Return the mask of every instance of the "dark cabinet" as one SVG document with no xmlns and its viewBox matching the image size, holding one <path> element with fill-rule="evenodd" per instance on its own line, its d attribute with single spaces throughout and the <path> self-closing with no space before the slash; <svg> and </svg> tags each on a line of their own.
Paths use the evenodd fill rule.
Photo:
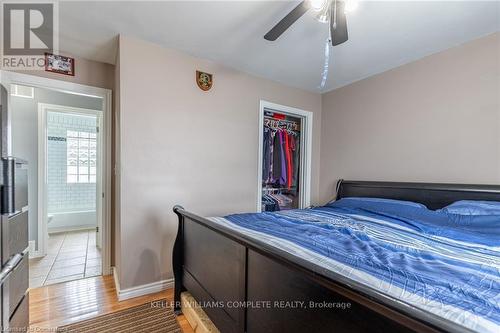
<svg viewBox="0 0 500 333">
<path fill-rule="evenodd" d="M 20 160 L 12 158 L 2 158 L 0 164 L 2 179 L 0 192 L 2 205 L 1 209 L 0 226 L 1 269 L 0 274 L 1 296 L 1 325 L 2 331 L 26 332 L 28 328 L 29 322 L 28 299 L 29 276 L 28 231 L 28 187 L 27 164 Z"/>
</svg>

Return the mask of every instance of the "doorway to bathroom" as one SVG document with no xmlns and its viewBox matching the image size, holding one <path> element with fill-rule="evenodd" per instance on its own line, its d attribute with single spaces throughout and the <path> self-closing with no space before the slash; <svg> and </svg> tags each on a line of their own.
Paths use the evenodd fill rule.
<svg viewBox="0 0 500 333">
<path fill-rule="evenodd" d="M 42 273 L 37 280 L 32 279 L 32 285 L 39 283 L 44 285 L 98 275 L 102 275 L 101 244 L 102 217 L 99 197 L 102 192 L 102 141 L 100 133 L 100 125 L 102 121 L 102 111 L 61 105 L 38 103 L 38 199 L 41 230 L 45 241 L 46 257 L 53 258 L 53 263 L 49 270 L 45 269 L 46 275 Z"/>
<path fill-rule="evenodd" d="M 2 85 L 8 89 L 12 144 L 11 153 L 28 162 L 28 179 L 29 271 L 29 284 L 31 288 L 94 276 L 110 274 L 111 258 L 111 96 L 110 90 L 17 73 L 1 72 Z"/>
</svg>

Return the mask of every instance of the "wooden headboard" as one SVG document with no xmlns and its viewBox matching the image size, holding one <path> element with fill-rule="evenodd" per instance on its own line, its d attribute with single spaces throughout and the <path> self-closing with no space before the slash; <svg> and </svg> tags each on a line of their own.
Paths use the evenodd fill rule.
<svg viewBox="0 0 500 333">
<path fill-rule="evenodd" d="M 417 202 L 425 205 L 430 209 L 439 209 L 459 200 L 473 200 L 500 201 L 500 185 L 477 185 L 455 184 L 423 183 L 395 182 L 361 181 L 339 180 L 337 184 L 337 200 L 346 197 L 372 197 L 403 200 Z"/>
</svg>

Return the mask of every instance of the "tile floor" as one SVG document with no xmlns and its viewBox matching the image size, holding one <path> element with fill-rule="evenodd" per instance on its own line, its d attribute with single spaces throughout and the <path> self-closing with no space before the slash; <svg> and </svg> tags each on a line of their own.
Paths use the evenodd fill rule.
<svg viewBox="0 0 500 333">
<path fill-rule="evenodd" d="M 96 239 L 95 230 L 79 231 L 53 234 L 49 235 L 47 256 L 40 258 L 29 259 L 29 271 L 30 279 L 29 284 L 30 288 L 35 288 L 41 286 L 95 276 L 101 275 L 101 252 L 96 246 Z"/>
</svg>

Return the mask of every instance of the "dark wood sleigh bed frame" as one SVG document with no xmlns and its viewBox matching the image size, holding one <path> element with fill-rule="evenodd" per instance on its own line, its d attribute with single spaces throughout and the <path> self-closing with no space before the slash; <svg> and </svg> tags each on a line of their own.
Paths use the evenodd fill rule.
<svg viewBox="0 0 500 333">
<path fill-rule="evenodd" d="M 176 206 L 174 210 L 179 219 L 178 231 L 173 254 L 173 266 L 175 282 L 175 312 L 180 313 L 180 293 L 188 290 L 221 332 L 349 332 L 470 332 L 470 330 L 430 313 L 390 297 L 340 275 L 253 238 L 248 237 Z M 412 201 L 424 204 L 431 209 L 438 209 L 458 200 L 487 200 L 500 201 L 500 186 L 417 183 L 350 181 L 340 180 L 337 185 L 337 199 L 348 197 L 378 197 Z"/>
</svg>

